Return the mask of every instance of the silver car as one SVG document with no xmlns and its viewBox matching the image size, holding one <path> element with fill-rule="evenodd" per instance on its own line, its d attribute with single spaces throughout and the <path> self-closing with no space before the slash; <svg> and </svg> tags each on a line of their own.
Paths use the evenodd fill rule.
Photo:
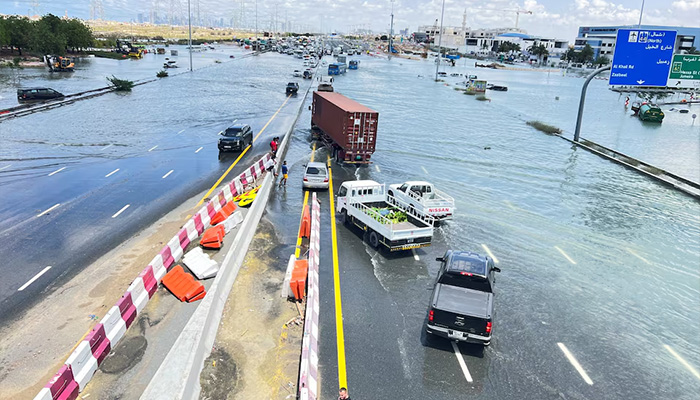
<svg viewBox="0 0 700 400">
<path fill-rule="evenodd" d="M 303 177 L 303 188 L 310 189 L 328 189 L 329 185 L 329 174 L 325 163 L 317 162 L 311 162 L 306 165 L 306 168 Z"/>
</svg>

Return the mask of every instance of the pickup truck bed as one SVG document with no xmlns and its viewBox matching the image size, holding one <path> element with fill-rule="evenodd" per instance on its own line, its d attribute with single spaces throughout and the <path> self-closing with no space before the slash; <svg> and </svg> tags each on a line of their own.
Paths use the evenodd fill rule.
<svg viewBox="0 0 700 400">
<path fill-rule="evenodd" d="M 467 314 L 475 317 L 487 319 L 491 317 L 490 310 L 493 297 L 492 293 L 488 293 L 460 287 L 438 284 L 437 293 L 438 293 L 435 308 L 445 311 L 457 314 Z"/>
</svg>

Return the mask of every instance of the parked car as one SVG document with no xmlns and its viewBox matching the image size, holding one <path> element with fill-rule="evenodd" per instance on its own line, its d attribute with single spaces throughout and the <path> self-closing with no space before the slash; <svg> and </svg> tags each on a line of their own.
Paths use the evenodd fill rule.
<svg viewBox="0 0 700 400">
<path fill-rule="evenodd" d="M 328 189 L 329 185 L 329 173 L 326 164 L 321 162 L 311 162 L 306 165 L 306 168 L 303 177 L 303 188 L 308 189 Z"/>
<path fill-rule="evenodd" d="M 220 152 L 233 151 L 241 151 L 248 146 L 253 144 L 253 133 L 250 125 L 244 124 L 236 124 L 229 127 L 221 133 L 218 143 L 218 148 Z"/>
<path fill-rule="evenodd" d="M 289 82 L 286 87 L 286 93 L 287 95 L 292 94 L 296 94 L 298 91 L 299 87 L 298 83 L 294 82 Z"/>
<path fill-rule="evenodd" d="M 17 98 L 19 102 L 39 101 L 60 98 L 65 97 L 62 93 L 50 88 L 27 88 L 25 89 L 17 89 Z"/>
<path fill-rule="evenodd" d="M 485 346 L 490 345 L 493 330 L 494 294 L 493 290 L 495 281 L 494 273 L 501 270 L 494 265 L 493 259 L 472 252 L 448 250 L 443 257 L 436 258 L 441 264 L 435 284 L 428 313 L 426 332 L 452 340 L 481 344 Z"/>
</svg>

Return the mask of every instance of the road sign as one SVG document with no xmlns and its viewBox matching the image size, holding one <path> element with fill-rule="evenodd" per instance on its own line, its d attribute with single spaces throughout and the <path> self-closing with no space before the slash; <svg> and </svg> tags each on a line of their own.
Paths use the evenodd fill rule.
<svg viewBox="0 0 700 400">
<path fill-rule="evenodd" d="M 619 29 L 618 31 L 609 83 L 611 85 L 634 86 L 666 86 L 673 54 L 676 36 L 676 31 L 661 30 Z"/>
<path fill-rule="evenodd" d="M 700 89 L 700 55 L 687 55 L 674 55 L 672 61 L 667 86 L 673 88 L 681 88 Z"/>
</svg>

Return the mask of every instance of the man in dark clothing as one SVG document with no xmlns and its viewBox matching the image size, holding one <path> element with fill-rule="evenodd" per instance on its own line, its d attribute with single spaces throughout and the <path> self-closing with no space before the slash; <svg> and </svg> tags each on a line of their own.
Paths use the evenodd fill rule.
<svg viewBox="0 0 700 400">
<path fill-rule="evenodd" d="M 348 394 L 347 388 L 343 387 L 341 387 L 339 391 L 339 393 L 338 400 L 351 400 Z"/>
</svg>

